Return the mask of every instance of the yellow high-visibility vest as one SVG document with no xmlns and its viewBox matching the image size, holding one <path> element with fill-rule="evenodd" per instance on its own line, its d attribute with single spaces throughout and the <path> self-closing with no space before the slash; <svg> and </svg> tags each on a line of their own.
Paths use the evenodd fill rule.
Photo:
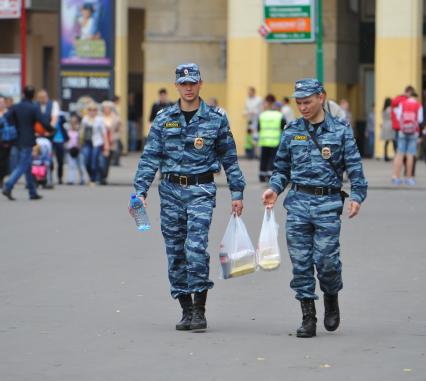
<svg viewBox="0 0 426 381">
<path fill-rule="evenodd" d="M 279 146 L 282 131 L 281 130 L 281 125 L 282 115 L 280 111 L 274 110 L 266 110 L 261 113 L 259 117 L 259 123 L 260 127 L 259 134 L 259 143 L 258 143 L 260 147 L 275 147 Z"/>
</svg>

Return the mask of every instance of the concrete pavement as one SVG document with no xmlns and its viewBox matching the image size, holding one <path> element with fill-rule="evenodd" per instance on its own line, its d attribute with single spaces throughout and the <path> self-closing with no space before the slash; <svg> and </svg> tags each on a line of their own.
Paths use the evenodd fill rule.
<svg viewBox="0 0 426 381">
<path fill-rule="evenodd" d="M 14 203 L 0 198 L 1 229 L 0 304 L 0 380 L 4 381 L 229 380 L 398 380 L 426 380 L 426 307 L 424 300 L 426 260 L 423 233 L 426 216 L 426 165 L 418 163 L 418 187 L 395 189 L 389 184 L 390 164 L 371 160 L 364 163 L 371 190 L 358 218 L 350 221 L 343 215 L 342 248 L 343 273 L 345 287 L 341 294 L 342 324 L 336 333 L 327 333 L 322 326 L 322 301 L 317 302 L 319 321 L 317 339 L 297 339 L 294 334 L 300 322 L 299 306 L 289 288 L 291 269 L 284 241 L 284 214 L 281 196 L 278 208 L 283 264 L 277 272 L 264 272 L 225 281 L 219 280 L 218 247 L 229 217 L 230 197 L 222 175 L 218 180 L 217 206 L 210 234 L 211 277 L 217 284 L 208 296 L 207 315 L 210 329 L 205 333 L 176 332 L 173 327 L 179 316 L 178 304 L 169 298 L 164 248 L 159 226 L 159 203 L 156 185 L 150 192 L 148 202 L 153 228 L 150 232 L 137 233 L 126 209 L 137 157 L 129 156 L 123 160 L 123 166 L 111 170 L 111 185 L 106 187 L 57 186 L 54 191 L 43 191 L 43 201 L 30 202 L 21 184 L 13 194 L 19 199 Z M 263 188 L 257 181 L 257 162 L 241 161 L 248 182 L 243 218 L 255 243 L 257 239 L 263 214 L 260 198 Z"/>
</svg>

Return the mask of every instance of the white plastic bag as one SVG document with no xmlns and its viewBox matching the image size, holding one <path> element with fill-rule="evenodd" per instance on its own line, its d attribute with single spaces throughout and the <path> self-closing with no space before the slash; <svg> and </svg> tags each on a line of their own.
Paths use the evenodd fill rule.
<svg viewBox="0 0 426 381">
<path fill-rule="evenodd" d="M 229 222 L 220 246 L 220 255 L 221 270 L 220 279 L 227 279 L 240 276 L 254 272 L 256 269 L 256 256 L 254 248 L 249 236 L 246 228 L 241 218 L 237 216 L 232 215 Z"/>
<path fill-rule="evenodd" d="M 279 226 L 276 222 L 273 209 L 269 209 L 265 208 L 264 218 L 259 238 L 256 256 L 258 265 L 262 270 L 266 270 L 268 271 L 277 269 L 280 265 L 281 261 L 280 252 L 278 242 L 278 230 Z"/>
</svg>

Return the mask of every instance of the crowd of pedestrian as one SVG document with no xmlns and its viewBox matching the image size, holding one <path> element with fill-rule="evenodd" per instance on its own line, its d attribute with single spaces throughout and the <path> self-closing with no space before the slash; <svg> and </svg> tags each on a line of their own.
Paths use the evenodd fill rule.
<svg viewBox="0 0 426 381">
<path fill-rule="evenodd" d="M 3 195 L 14 201 L 12 190 L 19 179 L 24 173 L 31 200 L 37 200 L 41 198 L 36 188 L 54 189 L 55 184 L 61 185 L 65 183 L 69 185 L 80 184 L 103 185 L 107 184 L 110 165 L 119 165 L 122 146 L 120 135 L 122 125 L 116 105 L 113 101 L 105 101 L 99 104 L 91 100 L 77 112 L 67 113 L 61 111 L 59 102 L 50 99 L 46 90 L 42 89 L 37 92 L 33 86 L 27 86 L 24 90 L 23 99 L 15 105 L 0 94 L 0 185 Z M 66 179 L 64 180 L 64 166 L 67 166 Z M 52 176 L 55 170 L 57 179 Z"/>
</svg>

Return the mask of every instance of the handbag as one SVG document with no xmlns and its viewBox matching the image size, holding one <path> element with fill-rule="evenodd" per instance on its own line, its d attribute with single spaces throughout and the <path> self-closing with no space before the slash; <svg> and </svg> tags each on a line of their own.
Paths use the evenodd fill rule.
<svg viewBox="0 0 426 381">
<path fill-rule="evenodd" d="M 5 143 L 11 143 L 17 139 L 17 131 L 15 126 L 11 125 L 7 122 L 6 118 L 1 118 L 0 131 L 0 141 L 4 142 Z"/>
</svg>

